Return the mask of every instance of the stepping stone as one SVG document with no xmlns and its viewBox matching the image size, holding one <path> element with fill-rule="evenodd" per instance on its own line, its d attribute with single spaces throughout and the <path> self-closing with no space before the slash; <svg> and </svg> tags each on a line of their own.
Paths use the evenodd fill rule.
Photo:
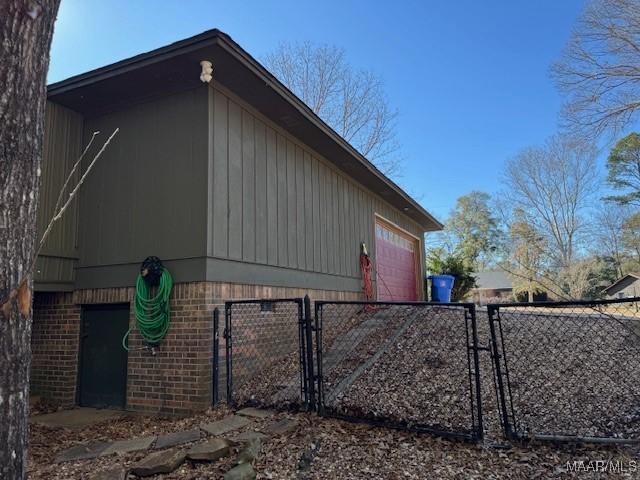
<svg viewBox="0 0 640 480">
<path fill-rule="evenodd" d="M 292 432 L 297 429 L 299 423 L 295 420 L 286 418 L 271 424 L 264 429 L 263 432 L 269 435 L 280 435 Z"/>
<path fill-rule="evenodd" d="M 223 476 L 224 480 L 254 480 L 256 477 L 256 473 L 253 468 L 251 464 L 247 463 L 243 463 L 233 468 L 227 472 Z"/>
<path fill-rule="evenodd" d="M 255 459 L 257 458 L 260 453 L 262 447 L 262 443 L 261 439 L 257 438 L 253 438 L 246 443 L 243 449 L 239 453 L 235 463 L 238 465 L 245 463 L 252 464 Z"/>
<path fill-rule="evenodd" d="M 238 415 L 255 418 L 263 419 L 273 415 L 274 413 L 273 411 L 250 407 L 239 410 L 235 413 Z"/>
<path fill-rule="evenodd" d="M 230 441 L 236 444 L 246 443 L 254 439 L 258 439 L 263 442 L 269 437 L 261 432 L 255 431 L 246 431 L 238 434 L 234 436 L 229 438 Z"/>
<path fill-rule="evenodd" d="M 235 415 L 226 417 L 219 421 L 203 425 L 200 428 L 204 430 L 208 433 L 214 436 L 219 436 L 243 427 L 249 424 L 250 420 L 244 417 Z"/>
<path fill-rule="evenodd" d="M 186 455 L 182 450 L 176 449 L 166 451 L 156 452 L 150 454 L 142 460 L 131 467 L 131 472 L 136 475 L 141 477 L 164 473 L 169 473 L 175 470 L 185 461 Z"/>
<path fill-rule="evenodd" d="M 97 458 L 111 443 L 109 442 L 93 442 L 93 443 L 77 445 L 61 452 L 57 455 L 54 461 L 56 463 L 78 460 Z"/>
<path fill-rule="evenodd" d="M 114 442 L 103 451 L 99 456 L 104 456 L 116 453 L 120 454 L 149 449 L 151 445 L 156 439 L 156 436 L 149 436 L 147 437 L 143 437 L 126 440 L 123 440 Z"/>
<path fill-rule="evenodd" d="M 199 429 L 192 429 L 194 430 L 182 431 L 158 436 L 154 448 L 157 449 L 162 449 L 195 441 L 199 440 L 201 435 Z"/>
<path fill-rule="evenodd" d="M 127 476 L 127 471 L 124 467 L 120 466 L 116 466 L 105 470 L 100 471 L 89 476 L 87 480 L 125 480 Z"/>
<path fill-rule="evenodd" d="M 214 461 L 229 454 L 230 450 L 230 446 L 229 442 L 221 438 L 214 438 L 206 442 L 195 445 L 187 452 L 187 458 L 194 461 Z"/>
<path fill-rule="evenodd" d="M 100 422 L 122 418 L 125 414 L 121 411 L 107 410 L 103 410 L 91 408 L 74 408 L 74 409 L 58 411 L 53 413 L 33 416 L 29 420 L 30 423 L 40 424 L 50 427 L 61 427 L 74 429 L 81 428 L 99 423 Z"/>
</svg>

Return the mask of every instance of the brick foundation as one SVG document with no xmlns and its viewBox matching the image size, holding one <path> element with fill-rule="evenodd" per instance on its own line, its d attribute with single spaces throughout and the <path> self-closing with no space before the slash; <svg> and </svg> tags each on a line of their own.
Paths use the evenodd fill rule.
<svg viewBox="0 0 640 480">
<path fill-rule="evenodd" d="M 154 356 L 149 350 L 143 349 L 141 339 L 135 328 L 130 337 L 127 376 L 127 410 L 163 414 L 185 414 L 206 409 L 211 403 L 212 371 L 212 314 L 215 307 L 230 299 L 247 298 L 281 298 L 301 297 L 307 294 L 314 300 L 358 300 L 360 293 L 232 284 L 215 282 L 175 284 L 171 297 L 171 329 Z M 76 404 L 81 305 L 119 303 L 130 303 L 130 327 L 135 325 L 132 301 L 134 288 L 110 288 L 106 289 L 80 290 L 70 293 L 36 293 L 34 300 L 34 318 L 32 338 L 32 358 L 31 389 L 33 393 L 53 400 L 64 406 Z M 224 340 L 220 335 L 220 349 L 221 383 L 224 384 Z M 220 333 L 224 327 L 224 315 L 221 311 Z"/>
<path fill-rule="evenodd" d="M 34 296 L 33 311 L 32 344 L 32 364 L 30 386 L 32 394 L 41 395 L 50 399 L 66 407 L 75 405 L 80 321 L 80 306 L 74 303 L 71 293 L 36 293 Z"/>
</svg>

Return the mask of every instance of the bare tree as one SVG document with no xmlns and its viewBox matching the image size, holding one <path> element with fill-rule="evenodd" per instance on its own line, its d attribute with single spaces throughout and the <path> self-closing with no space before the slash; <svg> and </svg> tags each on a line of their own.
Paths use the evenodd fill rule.
<svg viewBox="0 0 640 480">
<path fill-rule="evenodd" d="M 11 480 L 26 478 L 27 440 L 27 415 L 30 356 L 32 277 L 25 274 L 32 263 L 36 247 L 36 211 L 38 203 L 39 178 L 44 132 L 44 114 L 46 102 L 46 80 L 53 29 L 60 0 L 3 0 L 0 4 L 0 327 L 0 355 L 2 366 L 0 372 L 0 478 Z"/>
<path fill-rule="evenodd" d="M 339 134 L 387 175 L 396 176 L 400 173 L 401 164 L 395 126 L 397 113 L 390 108 L 386 99 L 381 81 L 376 75 L 369 71 L 355 69 L 346 61 L 344 50 L 333 46 L 306 43 L 284 43 L 266 57 L 265 63 L 269 70 Z"/>
<path fill-rule="evenodd" d="M 584 258 L 575 262 L 561 272 L 560 279 L 562 290 L 567 294 L 570 299 L 582 300 L 587 298 L 589 293 L 594 287 L 595 273 L 597 266 L 595 260 L 591 258 Z"/>
<path fill-rule="evenodd" d="M 569 127 L 586 134 L 599 135 L 608 130 L 614 135 L 635 120 L 640 106 L 640 2 L 636 0 L 593 0 L 587 6 L 578 21 L 571 38 L 561 58 L 552 68 L 552 73 L 560 89 L 567 93 L 569 97 L 562 114 Z"/>
<path fill-rule="evenodd" d="M 596 164 L 597 151 L 594 145 L 565 136 L 554 136 L 548 140 L 544 146 L 525 149 L 506 164 L 504 181 L 510 200 L 525 213 L 536 230 L 546 237 L 550 250 L 549 255 L 556 269 L 568 268 L 575 259 L 581 235 L 586 224 L 584 213 L 598 187 Z"/>
<path fill-rule="evenodd" d="M 509 223 L 508 255 L 505 269 L 505 261 L 502 268 L 510 272 L 515 272 L 512 276 L 514 289 L 514 293 L 518 294 L 522 292 L 527 292 L 527 301 L 532 302 L 537 291 L 544 291 L 544 279 L 540 273 L 544 271 L 546 255 L 549 250 L 545 237 L 539 234 L 525 212 L 520 208 L 515 208 L 513 214 L 513 220 Z"/>
<path fill-rule="evenodd" d="M 625 223 L 630 217 L 632 211 L 629 207 L 617 205 L 608 202 L 601 205 L 599 210 L 595 214 L 593 225 L 595 242 L 593 246 L 596 250 L 594 255 L 607 255 L 612 259 L 615 267 L 617 276 L 621 276 L 625 273 L 624 269 L 626 253 L 626 249 L 623 240 L 623 234 Z"/>
</svg>

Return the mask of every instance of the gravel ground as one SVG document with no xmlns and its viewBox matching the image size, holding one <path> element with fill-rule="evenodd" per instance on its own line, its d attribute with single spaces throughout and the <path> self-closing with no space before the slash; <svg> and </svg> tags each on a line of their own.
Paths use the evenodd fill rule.
<svg viewBox="0 0 640 480">
<path fill-rule="evenodd" d="M 566 462 L 608 460 L 613 461 L 629 470 L 638 458 L 638 452 L 621 448 L 590 448 L 573 446 L 553 447 L 533 444 L 528 447 L 495 448 L 439 439 L 428 436 L 322 418 L 312 414 L 290 414 L 278 413 L 275 418 L 293 417 L 299 421 L 299 428 L 289 435 L 270 439 L 264 444 L 262 453 L 254 465 L 260 479 L 416 479 L 433 478 L 445 480 L 452 479 L 537 479 L 560 478 L 603 478 L 597 475 L 581 472 L 566 472 Z M 229 411 L 219 409 L 208 413 L 179 420 L 174 420 L 137 416 L 107 422 L 80 430 L 56 429 L 32 425 L 30 430 L 29 479 L 40 480 L 87 479 L 90 474 L 117 465 L 129 466 L 146 455 L 139 453 L 57 464 L 51 463 L 57 452 L 87 440 L 111 440 L 183 430 L 225 416 Z M 228 457 L 217 462 L 194 464 L 187 462 L 172 474 L 158 475 L 152 478 L 177 480 L 218 479 L 230 467 L 233 457 Z M 637 478 L 637 473 L 628 471 L 610 478 Z M 261 421 L 257 421 L 253 428 L 260 428 Z"/>
</svg>

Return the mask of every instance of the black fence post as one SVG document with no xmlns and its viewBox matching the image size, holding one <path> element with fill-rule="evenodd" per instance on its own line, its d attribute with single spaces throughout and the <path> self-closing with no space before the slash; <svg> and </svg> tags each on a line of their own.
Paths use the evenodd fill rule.
<svg viewBox="0 0 640 480">
<path fill-rule="evenodd" d="M 232 343 L 231 320 L 231 310 L 232 306 L 228 301 L 225 305 L 225 332 L 224 330 L 226 361 L 226 380 L 227 391 L 226 393 L 227 403 L 230 407 L 232 404 Z"/>
<path fill-rule="evenodd" d="M 306 333 L 304 325 L 304 321 L 305 317 L 304 312 L 304 301 L 297 301 L 298 313 L 298 346 L 299 350 L 300 382 L 301 397 L 303 405 L 307 406 L 309 402 L 308 393 L 308 384 L 307 379 L 308 377 L 306 347 Z"/>
<path fill-rule="evenodd" d="M 212 381 L 212 403 L 215 407 L 219 402 L 219 309 L 216 307 L 213 312 L 213 359 L 212 372 L 213 376 Z"/>
<path fill-rule="evenodd" d="M 308 387 L 308 409 L 312 411 L 316 409 L 315 381 L 313 360 L 314 356 L 313 351 L 312 324 L 311 303 L 309 295 L 305 295 L 304 300 L 304 324 L 305 332 L 307 357 L 306 361 L 307 367 L 307 376 L 306 380 Z"/>
<path fill-rule="evenodd" d="M 322 364 L 323 360 L 322 327 L 322 306 L 321 302 L 315 301 L 315 321 L 316 343 L 317 378 L 317 410 L 319 415 L 324 415 L 323 381 L 323 373 Z"/>
<path fill-rule="evenodd" d="M 475 306 L 473 303 L 470 307 L 470 311 L 472 327 L 472 335 L 473 355 L 475 379 L 476 397 L 477 421 L 477 425 L 476 440 L 483 440 L 484 434 L 482 400 L 481 385 L 481 377 L 479 357 L 479 349 L 480 349 L 478 337 L 476 311 Z"/>
<path fill-rule="evenodd" d="M 502 371 L 500 361 L 501 356 L 499 352 L 498 343 L 494 322 L 499 320 L 499 306 L 487 305 L 488 318 L 490 329 L 492 349 L 492 355 L 495 367 L 499 398 L 499 408 L 501 412 L 504 433 L 506 438 L 512 438 L 512 429 L 509 421 L 508 410 L 505 394 L 505 390 L 502 375 Z M 494 314 L 498 316 L 498 318 L 494 318 Z"/>
</svg>

